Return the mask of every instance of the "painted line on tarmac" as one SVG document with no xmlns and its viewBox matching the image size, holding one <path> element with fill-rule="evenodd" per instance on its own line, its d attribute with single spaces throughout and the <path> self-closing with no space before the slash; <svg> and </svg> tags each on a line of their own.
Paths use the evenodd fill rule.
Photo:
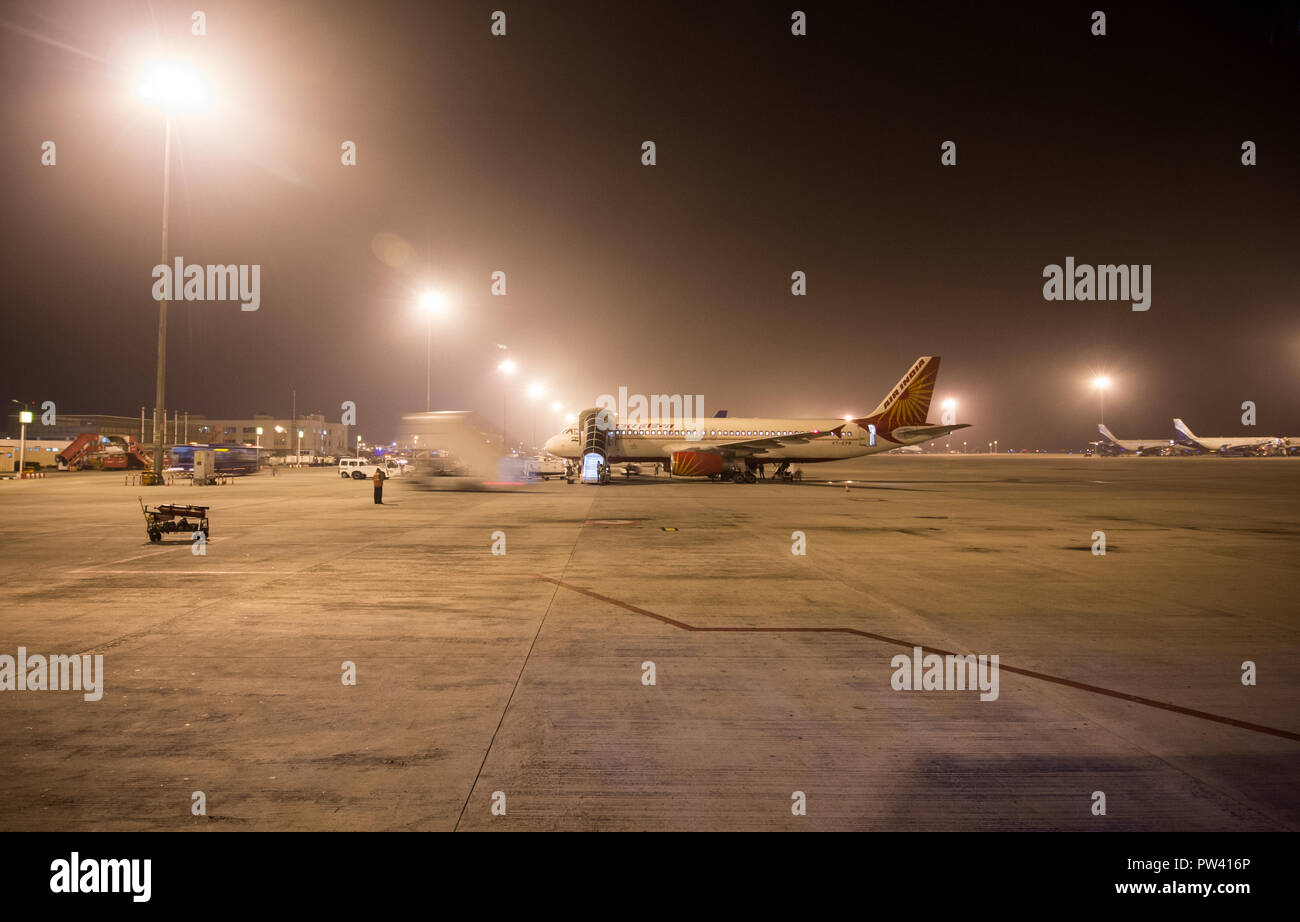
<svg viewBox="0 0 1300 922">
<path fill-rule="evenodd" d="M 167 551 L 156 551 L 148 554 L 141 554 L 109 562 L 106 564 L 96 564 L 86 567 L 74 569 L 69 571 L 72 574 L 76 574 L 93 571 L 97 571 L 100 567 L 127 562 L 148 557 L 156 557 Z"/>
<path fill-rule="evenodd" d="M 919 646 L 924 651 L 945 656 L 959 654 L 935 647 L 852 628 L 838 627 L 756 627 L 696 626 L 623 602 L 587 589 L 545 576 L 535 574 L 535 578 L 677 628 L 690 632 L 757 633 L 798 633 L 847 634 L 862 637 L 911 650 Z M 1300 733 L 1252 723 L 1048 674 L 999 663 L 999 669 L 1006 672 L 1110 697 L 1207 721 L 1300 742 Z"/>
<path fill-rule="evenodd" d="M 96 569 L 83 572 L 72 571 L 83 578 L 101 575 L 131 575 L 156 577 L 230 575 L 268 575 L 273 574 L 284 575 L 298 572 L 290 570 L 208 570 L 196 571 L 168 570 L 124 569 L 111 570 Z"/>
<path fill-rule="evenodd" d="M 72 574 L 76 574 L 88 572 L 115 572 L 103 570 L 98 568 L 150 557 L 155 557 L 171 552 L 170 549 L 176 547 L 193 547 L 192 543 L 170 542 L 166 548 L 156 549 L 150 552 L 112 561 L 102 564 L 96 564 L 67 571 Z M 212 539 L 206 544 L 213 544 L 223 539 Z"/>
</svg>

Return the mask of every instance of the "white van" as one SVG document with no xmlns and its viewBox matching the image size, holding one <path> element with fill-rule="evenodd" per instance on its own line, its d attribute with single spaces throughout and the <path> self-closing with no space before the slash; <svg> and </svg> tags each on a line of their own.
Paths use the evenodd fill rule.
<svg viewBox="0 0 1300 922">
<path fill-rule="evenodd" d="M 541 455 L 534 458 L 527 459 L 526 466 L 526 472 L 529 477 L 545 481 L 552 477 L 559 479 L 567 476 L 567 466 L 563 458 Z"/>
<path fill-rule="evenodd" d="M 338 467 L 341 477 L 361 480 L 372 479 L 377 469 L 385 479 L 402 474 L 402 467 L 391 459 L 383 462 L 376 462 L 359 458 L 341 458 Z"/>
</svg>

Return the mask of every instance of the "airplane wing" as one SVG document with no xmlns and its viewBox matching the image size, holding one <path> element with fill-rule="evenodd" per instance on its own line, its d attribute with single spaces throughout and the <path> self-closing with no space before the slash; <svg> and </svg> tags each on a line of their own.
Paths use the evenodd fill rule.
<svg viewBox="0 0 1300 922">
<path fill-rule="evenodd" d="M 786 445 L 803 444 L 817 438 L 839 433 L 844 427 L 842 425 L 826 430 L 814 430 L 782 436 L 752 438 L 722 443 L 689 443 L 674 447 L 673 451 L 691 451 L 695 452 L 745 456 L 779 448 Z"/>
<path fill-rule="evenodd" d="M 1261 439 L 1257 438 L 1238 442 L 1225 443 L 1219 447 L 1218 451 L 1244 451 L 1262 448 L 1275 444 L 1276 440 L 1272 437 Z"/>
<path fill-rule="evenodd" d="M 887 436 L 894 440 L 901 439 L 910 440 L 915 439 L 928 440 L 941 437 L 959 429 L 968 428 L 973 424 L 958 424 L 943 426 L 927 427 L 913 426 L 896 428 Z"/>
</svg>

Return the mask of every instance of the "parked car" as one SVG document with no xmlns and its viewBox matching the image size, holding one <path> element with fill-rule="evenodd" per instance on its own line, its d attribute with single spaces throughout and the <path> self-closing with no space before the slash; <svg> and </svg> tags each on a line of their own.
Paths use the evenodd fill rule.
<svg viewBox="0 0 1300 922">
<path fill-rule="evenodd" d="M 564 460 L 556 457 L 550 457 L 542 455 L 528 460 L 527 465 L 527 473 L 532 477 L 544 480 L 554 477 L 558 479 L 566 477 L 567 467 Z"/>
<path fill-rule="evenodd" d="M 400 475 L 404 467 L 394 460 L 390 460 L 377 462 L 360 458 L 344 458 L 339 461 L 338 469 L 341 477 L 362 480 L 373 478 L 375 472 L 379 471 L 384 479 Z"/>
</svg>

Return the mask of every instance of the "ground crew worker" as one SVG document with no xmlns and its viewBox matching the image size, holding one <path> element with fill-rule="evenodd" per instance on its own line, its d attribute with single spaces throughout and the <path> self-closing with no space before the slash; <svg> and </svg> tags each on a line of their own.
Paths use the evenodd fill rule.
<svg viewBox="0 0 1300 922">
<path fill-rule="evenodd" d="M 374 500 L 375 504 L 382 504 L 382 496 L 384 476 L 381 470 L 376 468 L 373 476 L 374 492 Z"/>
</svg>

